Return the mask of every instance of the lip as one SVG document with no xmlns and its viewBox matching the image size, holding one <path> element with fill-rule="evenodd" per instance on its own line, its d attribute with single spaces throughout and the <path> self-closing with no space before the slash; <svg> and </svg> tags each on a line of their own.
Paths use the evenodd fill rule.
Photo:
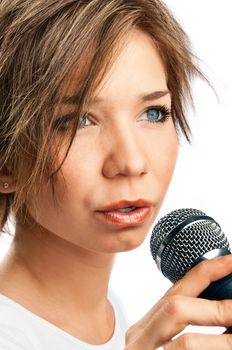
<svg viewBox="0 0 232 350">
<path fill-rule="evenodd" d="M 97 212 L 105 212 L 112 211 L 132 206 L 137 207 L 149 207 L 153 205 L 153 204 L 151 201 L 143 199 L 139 199 L 137 200 L 122 200 L 108 205 L 102 208 L 97 210 Z"/>
<path fill-rule="evenodd" d="M 102 209 L 96 211 L 96 215 L 98 219 L 102 222 L 114 227 L 126 227 L 137 226 L 142 224 L 150 218 L 153 211 L 153 206 L 151 202 L 143 199 L 132 201 L 124 200 L 110 204 Z M 133 206 L 137 208 L 129 212 L 120 212 L 116 210 L 123 208 Z"/>
</svg>

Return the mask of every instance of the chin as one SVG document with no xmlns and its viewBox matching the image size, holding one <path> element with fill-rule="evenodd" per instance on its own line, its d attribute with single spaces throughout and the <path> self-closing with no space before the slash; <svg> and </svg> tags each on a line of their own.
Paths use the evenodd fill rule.
<svg viewBox="0 0 232 350">
<path fill-rule="evenodd" d="M 120 233 L 117 237 L 117 240 L 113 242 L 112 243 L 108 248 L 110 253 L 125 252 L 130 251 L 135 249 L 139 247 L 144 241 L 146 237 L 146 235 L 140 235 L 135 232 L 133 233 L 128 234 L 123 232 L 121 236 Z"/>
<path fill-rule="evenodd" d="M 144 240 L 140 241 L 136 241 L 138 242 L 132 241 L 134 242 L 128 242 L 125 244 L 124 245 L 124 246 L 120 248 L 121 249 L 117 251 L 120 252 L 125 252 L 133 250 L 137 248 L 142 244 Z"/>
</svg>

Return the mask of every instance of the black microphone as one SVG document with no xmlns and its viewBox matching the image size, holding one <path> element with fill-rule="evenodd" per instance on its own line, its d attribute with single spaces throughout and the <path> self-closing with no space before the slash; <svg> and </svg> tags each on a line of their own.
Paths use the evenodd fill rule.
<svg viewBox="0 0 232 350">
<path fill-rule="evenodd" d="M 153 258 L 156 262 L 159 269 L 170 281 L 174 283 L 183 277 L 190 269 L 203 260 L 231 254 L 231 250 L 227 239 L 219 224 L 212 218 L 199 210 L 193 209 L 179 209 L 172 212 L 160 219 L 153 229 L 150 243 L 150 247 Z M 213 282 L 198 296 L 210 300 L 215 300 L 232 299 L 232 274 Z"/>
</svg>

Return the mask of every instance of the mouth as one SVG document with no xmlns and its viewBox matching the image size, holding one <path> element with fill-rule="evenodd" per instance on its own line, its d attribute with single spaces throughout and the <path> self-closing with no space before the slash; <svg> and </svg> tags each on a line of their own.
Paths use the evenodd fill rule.
<svg viewBox="0 0 232 350">
<path fill-rule="evenodd" d="M 141 199 L 135 201 L 131 201 L 125 200 L 117 202 L 107 206 L 96 212 L 98 218 L 102 221 L 108 224 L 119 227 L 137 226 L 142 224 L 150 218 L 152 211 L 153 204 L 149 201 Z"/>
<path fill-rule="evenodd" d="M 99 211 L 103 212 L 116 211 L 130 211 L 136 209 L 134 208 L 149 207 L 153 205 L 153 204 L 151 201 L 143 199 L 139 199 L 137 200 L 132 201 L 128 200 L 122 200 L 108 205 L 98 210 Z"/>
</svg>

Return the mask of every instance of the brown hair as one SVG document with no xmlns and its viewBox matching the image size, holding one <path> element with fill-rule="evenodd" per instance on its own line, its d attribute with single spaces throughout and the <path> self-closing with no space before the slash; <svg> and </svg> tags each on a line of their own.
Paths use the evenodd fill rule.
<svg viewBox="0 0 232 350">
<path fill-rule="evenodd" d="M 79 104 L 78 116 L 84 111 L 96 86 L 100 82 L 116 55 L 119 47 L 128 33 L 134 28 L 144 31 L 153 39 L 164 63 L 167 75 L 169 89 L 172 96 L 172 114 L 176 127 L 181 129 L 189 141 L 190 129 L 185 116 L 185 101 L 192 101 L 190 85 L 192 76 L 202 75 L 195 63 L 194 56 L 191 52 L 187 36 L 165 5 L 159 0 L 17 0 L 0 0 L 0 173 L 7 171 L 11 173 L 17 186 L 14 193 L 6 194 L 0 193 L 0 231 L 3 228 L 11 211 L 17 220 L 23 221 L 26 211 L 26 204 L 29 198 L 36 198 L 41 184 L 45 181 L 52 186 L 55 200 L 55 187 L 56 175 L 66 157 L 74 137 L 78 121 L 77 117 L 69 135 L 66 153 L 61 163 L 57 165 L 57 159 L 59 152 L 59 142 L 54 148 L 54 142 L 57 138 L 58 128 L 54 128 L 54 111 L 59 102 L 60 90 L 74 68 L 78 73 L 77 91 Z"/>
</svg>

